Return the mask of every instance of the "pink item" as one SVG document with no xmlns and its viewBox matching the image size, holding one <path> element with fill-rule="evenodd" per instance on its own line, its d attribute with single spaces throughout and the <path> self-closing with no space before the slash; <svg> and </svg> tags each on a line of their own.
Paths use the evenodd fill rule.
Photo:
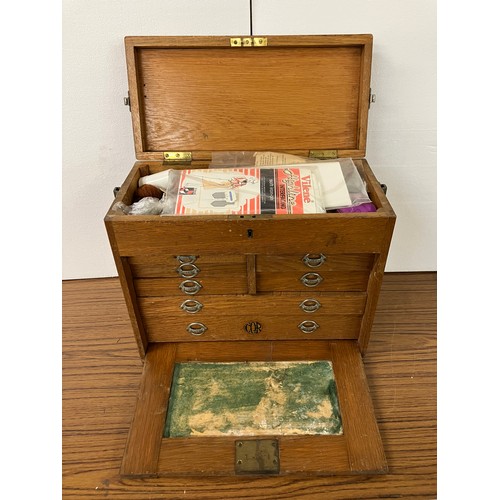
<svg viewBox="0 0 500 500">
<path fill-rule="evenodd" d="M 350 207 L 341 208 L 337 209 L 338 214 L 339 213 L 343 213 L 364 212 L 374 212 L 377 210 L 376 206 L 372 203 L 364 203 L 359 205 Z"/>
</svg>

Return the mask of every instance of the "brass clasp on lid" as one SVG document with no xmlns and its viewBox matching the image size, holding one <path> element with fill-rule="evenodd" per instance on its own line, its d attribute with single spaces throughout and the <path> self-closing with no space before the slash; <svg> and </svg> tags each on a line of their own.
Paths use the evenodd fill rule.
<svg viewBox="0 0 500 500">
<path fill-rule="evenodd" d="M 234 38 L 230 38 L 230 43 L 231 47 L 260 47 L 267 46 L 267 37 L 242 37 L 244 38 L 237 37 Z"/>
</svg>

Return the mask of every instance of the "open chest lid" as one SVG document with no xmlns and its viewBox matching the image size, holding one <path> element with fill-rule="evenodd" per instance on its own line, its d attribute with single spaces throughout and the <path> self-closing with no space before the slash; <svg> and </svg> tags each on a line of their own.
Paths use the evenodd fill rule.
<svg viewBox="0 0 500 500">
<path fill-rule="evenodd" d="M 158 160 L 186 156 L 193 160 L 210 160 L 213 151 L 284 151 L 294 154 L 324 158 L 345 157 L 360 158 L 365 156 L 371 73 L 372 35 L 357 35 L 267 36 L 243 37 L 157 37 L 141 36 L 125 38 L 129 88 L 129 103 L 132 116 L 136 157 L 140 160 Z"/>
</svg>

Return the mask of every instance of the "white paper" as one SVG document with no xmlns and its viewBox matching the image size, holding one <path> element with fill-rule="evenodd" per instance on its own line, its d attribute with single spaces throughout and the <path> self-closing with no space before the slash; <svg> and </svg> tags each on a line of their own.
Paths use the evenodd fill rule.
<svg viewBox="0 0 500 500">
<path fill-rule="evenodd" d="M 353 205 L 352 203 L 344 176 L 339 162 L 325 162 L 312 163 L 314 164 L 308 163 L 307 167 L 312 169 L 317 168 L 315 171 L 316 175 L 319 180 L 322 192 L 323 205 L 328 209 L 344 207 Z"/>
<path fill-rule="evenodd" d="M 271 152 L 254 152 L 255 166 L 261 166 L 284 165 L 292 165 L 305 163 L 307 160 L 295 155 L 285 153 Z"/>
<path fill-rule="evenodd" d="M 254 154 L 256 166 L 271 165 L 295 165 L 307 163 L 307 167 L 312 167 L 320 184 L 322 194 L 323 206 L 328 209 L 344 207 L 353 205 L 348 189 L 339 161 L 331 161 L 311 162 L 298 156 L 284 153 L 272 152 L 257 152 Z"/>
<path fill-rule="evenodd" d="M 169 170 L 165 170 L 167 171 L 162 171 L 157 173 L 146 176 L 140 178 L 138 184 L 140 188 L 143 184 L 153 185 L 165 191 L 167 189 L 169 180 Z"/>
</svg>

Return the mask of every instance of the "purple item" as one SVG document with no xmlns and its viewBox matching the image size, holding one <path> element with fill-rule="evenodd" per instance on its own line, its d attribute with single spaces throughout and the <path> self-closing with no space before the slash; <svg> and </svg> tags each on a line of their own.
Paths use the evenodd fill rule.
<svg viewBox="0 0 500 500">
<path fill-rule="evenodd" d="M 369 202 L 370 203 L 364 203 L 356 206 L 341 208 L 335 210 L 339 213 L 343 213 L 364 212 L 375 212 L 377 209 L 375 205 L 373 203 Z"/>
</svg>

